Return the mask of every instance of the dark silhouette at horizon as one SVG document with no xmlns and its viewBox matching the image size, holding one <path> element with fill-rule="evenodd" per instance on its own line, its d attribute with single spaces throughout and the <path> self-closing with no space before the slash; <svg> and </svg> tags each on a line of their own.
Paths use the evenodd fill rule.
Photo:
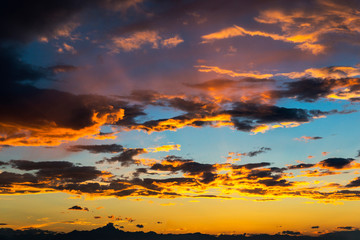
<svg viewBox="0 0 360 240">
<path fill-rule="evenodd" d="M 266 234 L 255 234 L 251 235 L 246 233 L 237 235 L 214 235 L 198 233 L 176 234 L 159 234 L 151 231 L 147 232 L 140 231 L 136 232 L 126 232 L 116 228 L 113 223 L 109 223 L 102 227 L 87 231 L 81 231 L 75 230 L 68 233 L 62 233 L 38 229 L 14 230 L 10 228 L 0 228 L 0 239 L 5 240 L 79 240 L 83 239 L 90 240 L 106 239 L 107 240 L 293 240 L 356 240 L 360 239 L 360 230 L 348 231 L 339 231 L 316 236 L 308 236 L 302 235 L 298 232 L 286 231 L 274 235 Z"/>
</svg>

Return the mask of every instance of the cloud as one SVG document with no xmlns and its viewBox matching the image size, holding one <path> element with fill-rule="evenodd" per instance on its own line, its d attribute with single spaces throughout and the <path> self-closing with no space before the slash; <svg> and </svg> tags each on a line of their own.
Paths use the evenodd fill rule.
<svg viewBox="0 0 360 240">
<path fill-rule="evenodd" d="M 206 35 L 202 35 L 203 43 L 207 43 L 212 41 L 242 36 L 253 36 L 266 37 L 278 41 L 293 43 L 297 48 L 304 51 L 308 51 L 316 55 L 324 52 L 330 43 L 325 38 L 330 34 L 334 34 L 344 38 L 347 36 L 358 35 L 360 31 L 356 24 L 360 19 L 358 15 L 353 10 L 359 4 L 340 4 L 334 1 L 316 1 L 316 2 L 305 4 L 301 7 L 296 8 L 285 5 L 276 7 L 261 11 L 259 16 L 253 19 L 261 24 L 272 25 L 277 25 L 280 29 L 280 33 L 273 33 L 261 30 L 249 30 L 239 26 L 234 25 Z"/>
<path fill-rule="evenodd" d="M 2 8 L 1 15 L 1 25 L 3 30 L 0 36 L 0 39 L 4 40 L 27 41 L 33 38 L 40 37 L 52 37 L 60 35 L 64 35 L 70 31 L 66 28 L 71 22 L 73 16 L 96 1 L 92 1 L 84 2 L 84 4 L 76 3 L 69 1 L 52 1 L 54 2 L 42 1 L 33 2 L 25 1 L 19 1 L 15 3 L 11 2 L 6 4 L 6 7 Z M 32 12 L 27 10 L 32 9 Z"/>
<path fill-rule="evenodd" d="M 277 74 L 275 75 L 286 76 L 293 79 L 296 78 L 326 78 L 337 79 L 348 78 L 352 78 L 356 77 L 360 75 L 360 68 L 357 66 L 354 67 L 350 66 L 329 66 L 331 67 L 315 68 L 311 68 L 307 69 L 302 72 L 297 72 L 283 73 Z"/>
<path fill-rule="evenodd" d="M 287 230 L 288 231 L 282 231 L 282 234 L 287 235 L 301 235 L 301 233 L 300 232 Z"/>
<path fill-rule="evenodd" d="M 353 179 L 350 183 L 346 185 L 347 188 L 360 187 L 360 177 L 356 177 L 358 178 Z"/>
<path fill-rule="evenodd" d="M 0 166 L 9 165 L 7 164 L 9 163 L 5 162 L 0 161 Z"/>
<path fill-rule="evenodd" d="M 142 102 L 156 106 L 170 107 L 179 110 L 186 111 L 186 113 L 174 117 L 155 120 L 151 120 L 141 123 L 136 123 L 132 122 L 128 125 L 123 126 L 132 130 L 143 130 L 150 133 L 154 131 L 164 131 L 169 130 L 174 131 L 186 127 L 202 127 L 206 126 L 217 127 L 224 127 L 222 126 L 232 127 L 238 130 L 250 132 L 254 133 L 263 132 L 276 128 L 280 128 L 295 127 L 308 122 L 316 118 L 324 117 L 329 114 L 342 113 L 336 110 L 326 112 L 318 110 L 310 110 L 280 107 L 268 104 L 262 104 L 251 101 L 239 102 L 226 100 L 220 101 L 210 97 L 178 96 L 174 96 L 162 95 L 155 92 L 143 91 L 145 92 L 137 92 L 126 98 Z"/>
<path fill-rule="evenodd" d="M 179 151 L 181 147 L 182 146 L 178 144 L 175 144 L 171 145 L 165 145 L 157 147 L 151 148 L 147 148 L 146 150 L 150 152 L 168 152 L 174 150 L 175 150 Z"/>
<path fill-rule="evenodd" d="M 141 32 L 137 32 L 128 37 L 116 37 L 112 38 L 114 46 L 113 44 L 112 52 L 116 53 L 120 53 L 120 49 L 126 51 L 130 51 L 138 49 L 143 46 L 143 45 L 148 44 L 152 46 L 152 48 L 158 48 L 159 46 L 160 37 L 156 31 L 143 31 Z"/>
<path fill-rule="evenodd" d="M 228 157 L 226 157 L 227 161 L 225 162 L 229 163 L 236 162 L 236 161 L 240 161 L 242 156 L 254 157 L 258 155 L 259 154 L 261 154 L 271 150 L 271 148 L 266 147 L 262 147 L 259 149 L 254 151 L 239 153 L 233 152 L 229 152 Z"/>
<path fill-rule="evenodd" d="M 72 65 L 60 64 L 59 65 L 55 65 L 48 68 L 56 74 L 58 73 L 69 72 L 75 71 L 79 69 L 80 68 Z"/>
<path fill-rule="evenodd" d="M 323 138 L 318 136 L 311 137 L 313 136 L 303 136 L 299 138 L 295 138 L 293 139 L 297 141 L 301 141 L 308 142 L 310 140 L 319 140 Z"/>
<path fill-rule="evenodd" d="M 304 79 L 297 81 L 286 83 L 288 89 L 282 90 L 275 90 L 271 93 L 277 97 L 282 98 L 286 97 L 290 98 L 294 98 L 300 101 L 313 102 L 321 98 L 335 99 L 350 100 L 350 101 L 354 100 L 358 97 L 359 93 L 360 85 L 360 78 L 350 78 L 334 79 L 328 78 L 324 79 L 316 78 L 314 79 Z"/>
<path fill-rule="evenodd" d="M 358 229 L 352 226 L 340 226 L 342 227 L 337 227 L 338 229 L 347 230 L 353 230 Z"/>
<path fill-rule="evenodd" d="M 101 164 L 106 162 L 109 163 L 115 163 L 119 162 L 121 165 L 122 166 L 126 167 L 131 165 L 139 163 L 139 161 L 134 159 L 135 156 L 142 154 L 147 152 L 146 149 L 140 148 L 135 148 L 133 149 L 127 149 L 123 150 L 121 154 L 114 156 L 110 158 L 105 158 L 102 160 L 97 162 L 97 164 Z"/>
<path fill-rule="evenodd" d="M 317 165 L 322 168 L 332 169 L 336 170 L 349 168 L 351 167 L 354 160 L 355 159 L 349 158 L 329 158 L 319 162 Z M 358 166 L 359 167 L 357 163 L 356 166 Z"/>
<path fill-rule="evenodd" d="M 134 159 L 129 162 L 124 161 L 128 164 L 141 164 L 145 167 L 137 174 L 133 174 L 117 176 L 107 172 L 100 171 L 93 167 L 86 166 L 82 167 L 70 166 L 56 162 L 52 165 L 45 161 L 43 166 L 34 162 L 14 160 L 10 164 L 16 169 L 24 171 L 35 171 L 31 173 L 18 173 L 4 172 L 0 173 L 0 188 L 2 193 L 11 194 L 27 194 L 43 192 L 66 192 L 79 195 L 84 194 L 96 196 L 111 196 L 122 198 L 131 196 L 144 197 L 148 196 L 166 198 L 185 197 L 218 198 L 230 199 L 238 195 L 245 197 L 264 197 L 272 199 L 287 197 L 304 197 L 319 200 L 330 200 L 334 201 L 342 199 L 353 200 L 360 199 L 360 191 L 352 191 L 348 189 L 356 186 L 351 183 L 347 186 L 333 185 L 334 191 L 329 191 L 329 185 L 313 187 L 309 189 L 306 182 L 296 181 L 296 177 L 321 177 L 334 174 L 345 174 L 344 170 L 357 167 L 356 163 L 346 163 L 347 158 L 336 158 L 341 160 L 326 159 L 316 164 L 302 164 L 284 167 L 272 167 L 269 162 L 252 163 L 240 165 L 228 163 L 218 164 L 199 163 L 193 160 L 170 155 L 162 159 L 148 162 Z M 311 168 L 320 168 L 312 171 L 305 171 L 303 175 L 296 176 L 291 170 Z M 148 174 L 153 178 L 139 178 L 139 173 Z M 137 153 L 136 149 L 130 153 Z M 209 191 L 215 193 L 209 195 Z M 335 173 L 328 170 L 335 170 Z M 131 154 L 130 158 L 135 155 Z"/>
<path fill-rule="evenodd" d="M 222 69 L 216 66 L 212 66 L 200 65 L 194 67 L 198 68 L 199 73 L 200 72 L 214 72 L 219 74 L 228 75 L 232 77 L 239 77 L 258 78 L 262 79 L 266 78 L 269 78 L 273 76 L 273 74 L 262 74 L 258 72 L 253 72 L 237 73 L 231 70 Z"/>
<path fill-rule="evenodd" d="M 168 48 L 176 47 L 176 46 L 184 41 L 177 35 L 171 38 L 163 39 L 165 38 L 161 37 L 157 31 L 149 30 L 139 31 L 132 34 L 126 37 L 112 37 L 112 44 L 110 47 L 112 53 L 119 53 L 121 50 L 127 52 L 140 49 L 144 46 L 149 46 L 155 49 L 159 48 L 160 46 Z"/>
<path fill-rule="evenodd" d="M 307 173 L 318 174 L 323 174 L 327 175 L 332 174 L 338 174 L 335 172 L 329 172 L 329 170 L 335 170 L 335 171 L 339 170 L 352 169 L 356 169 L 360 168 L 360 164 L 356 162 L 355 163 L 355 159 L 349 158 L 327 158 L 315 164 L 307 163 L 303 163 L 296 165 L 290 165 L 289 164 L 288 169 L 301 169 L 312 168 L 317 167 L 321 169 L 321 172 L 318 172 L 318 170 L 313 171 Z"/>
<path fill-rule="evenodd" d="M 335 66 L 319 68 L 312 68 L 306 69 L 302 72 L 278 73 L 259 73 L 261 72 L 240 73 L 215 66 L 196 66 L 200 72 L 211 72 L 232 77 L 244 77 L 240 80 L 218 79 L 211 80 L 196 84 L 186 84 L 186 86 L 208 91 L 218 93 L 233 89 L 232 94 L 237 93 L 237 98 L 241 97 L 247 100 L 259 99 L 259 95 L 263 95 L 261 99 L 266 102 L 272 101 L 282 98 L 294 98 L 299 101 L 314 102 L 321 98 L 346 100 L 353 101 L 358 101 L 360 97 L 360 82 L 358 78 L 360 71 L 358 66 L 354 67 L 350 66 Z M 296 79 L 296 81 L 285 82 L 280 88 L 274 84 L 275 80 L 270 78 L 283 77 Z M 222 94 L 229 97 L 229 91 Z M 252 90 L 249 95 L 248 90 Z"/>
<path fill-rule="evenodd" d="M 246 156 L 253 157 L 257 156 L 259 154 L 264 153 L 271 150 L 271 148 L 265 147 L 261 147 L 260 149 L 255 151 L 251 151 L 247 153 L 246 152 Z"/>
<path fill-rule="evenodd" d="M 203 127 L 207 126 L 216 127 L 227 127 L 234 128 L 241 131 L 251 132 L 252 134 L 263 133 L 271 129 L 295 127 L 318 118 L 322 118 L 332 114 L 346 114 L 354 112 L 354 110 L 345 110 L 341 111 L 335 110 L 326 111 L 289 108 L 279 107 L 271 103 L 282 97 L 278 92 L 274 90 L 268 91 L 250 92 L 249 97 L 240 95 L 238 98 L 224 95 L 213 95 L 212 91 L 218 86 L 226 88 L 228 86 L 237 84 L 237 82 L 264 85 L 260 83 L 274 82 L 272 80 L 264 79 L 245 79 L 235 82 L 236 81 L 219 80 L 204 82 L 204 84 L 185 84 L 193 88 L 210 89 L 210 95 L 202 95 L 198 96 L 190 95 L 167 95 L 152 91 L 137 91 L 133 92 L 128 96 L 121 96 L 122 99 L 139 102 L 144 105 L 160 106 L 178 110 L 185 111 L 185 113 L 174 117 L 154 120 L 150 120 L 143 122 L 128 121 L 120 125 L 131 130 L 143 130 L 150 133 L 155 131 L 159 132 L 168 130 L 173 131 L 186 127 Z M 240 88 L 234 88 L 235 93 Z M 265 102 L 270 101 L 270 104 Z"/>
<path fill-rule="evenodd" d="M 296 46 L 302 50 L 307 50 L 311 51 L 315 55 L 320 53 L 324 51 L 325 47 L 319 44 L 313 43 L 317 41 L 311 37 L 313 36 L 286 36 L 278 34 L 270 33 L 263 31 L 255 30 L 257 31 L 247 30 L 240 26 L 234 25 L 234 26 L 226 28 L 216 32 L 209 34 L 201 36 L 204 39 L 202 43 L 207 43 L 216 40 L 225 39 L 240 36 L 258 36 L 271 38 L 271 39 L 280 41 L 294 43 L 298 45 Z"/>
<path fill-rule="evenodd" d="M 165 48 L 166 47 L 170 48 L 175 47 L 179 44 L 185 41 L 177 35 L 174 37 L 162 40 L 162 44 Z"/>
<path fill-rule="evenodd" d="M 140 224 L 137 224 L 136 227 L 139 228 L 144 228 L 144 225 Z"/>
<path fill-rule="evenodd" d="M 64 51 L 64 50 L 72 54 L 76 54 L 77 52 L 74 47 L 68 44 L 64 43 L 63 42 L 63 46 L 60 48 L 58 48 L 58 52 L 61 53 L 65 52 Z"/>
<path fill-rule="evenodd" d="M 55 90 L 44 89 L 40 89 L 30 86 L 16 84 L 12 84 L 6 89 L 0 90 L 0 114 L 1 118 L 0 125 L 0 143 L 13 146 L 32 146 L 45 145 L 52 146 L 61 144 L 63 142 L 76 140 L 82 137 L 95 137 L 100 131 L 100 126 L 115 123 L 124 117 L 124 111 L 120 106 L 121 102 L 114 101 L 106 97 L 85 95 L 75 95 L 68 93 Z M 22 112 L 17 110 L 22 108 Z M 54 106 L 57 106 L 55 110 Z"/>
<path fill-rule="evenodd" d="M 72 210 L 85 211 L 89 211 L 89 209 L 85 207 L 84 208 L 80 206 L 76 205 L 74 206 L 73 206 L 69 208 L 68 209 L 68 210 Z"/>
<path fill-rule="evenodd" d="M 223 112 L 227 114 L 230 114 L 235 128 L 238 130 L 247 131 L 251 131 L 255 133 L 260 132 L 265 132 L 271 128 L 284 127 L 288 127 L 297 126 L 303 123 L 310 122 L 312 118 L 320 116 L 323 112 L 315 110 L 307 110 L 295 108 L 287 108 L 268 105 L 257 104 L 251 103 L 234 103 L 232 109 Z M 267 124 L 276 124 L 276 125 L 270 126 Z"/>
<path fill-rule="evenodd" d="M 72 163 L 64 161 L 44 162 L 35 162 L 27 160 L 11 160 L 10 163 L 13 168 L 24 171 L 32 171 L 37 170 L 33 173 L 26 173 L 22 174 L 9 172 L 5 171 L 0 173 L 0 188 L 2 193 L 11 192 L 31 192 L 52 191 L 58 187 L 63 183 L 70 183 L 75 184 L 88 181 L 89 180 L 95 180 L 99 178 L 106 178 L 111 176 L 109 172 L 101 171 L 91 166 L 76 166 Z"/>
<path fill-rule="evenodd" d="M 303 163 L 296 165 L 292 165 L 288 166 L 288 169 L 304 169 L 311 168 L 316 166 L 316 164 L 308 164 Z"/>
<path fill-rule="evenodd" d="M 97 9 L 126 10 L 136 5 L 139 1 L 126 1 L 128 0 L 112 1 L 91 0 L 85 1 L 55 0 L 50 2 L 45 0 L 33 1 L 20 0 L 16 2 L 8 2 L 0 11 L 1 21 L 0 25 L 3 30 L 0 34 L 0 41 L 4 41 L 27 42 L 33 39 L 40 39 L 46 42 L 50 38 L 69 37 L 74 29 L 76 28 L 83 19 L 81 19 L 80 13 L 90 9 Z"/>
<path fill-rule="evenodd" d="M 13 167 L 18 169 L 21 170 L 27 171 L 45 169 L 62 169 L 72 167 L 74 166 L 73 163 L 64 161 L 51 161 L 35 162 L 27 160 L 11 160 L 10 163 L 12 166 Z"/>
<path fill-rule="evenodd" d="M 73 145 L 68 147 L 67 150 L 72 152 L 89 151 L 89 152 L 94 154 L 103 153 L 115 153 L 122 152 L 124 149 L 122 145 L 116 144 L 103 144 L 99 145 Z"/>
</svg>

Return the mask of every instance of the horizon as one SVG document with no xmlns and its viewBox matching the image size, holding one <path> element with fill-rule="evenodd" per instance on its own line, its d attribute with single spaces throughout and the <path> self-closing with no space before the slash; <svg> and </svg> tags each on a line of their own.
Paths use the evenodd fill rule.
<svg viewBox="0 0 360 240">
<path fill-rule="evenodd" d="M 36 235 L 43 234 L 50 235 L 48 234 L 57 235 L 63 235 L 67 236 L 74 233 L 79 233 L 79 234 L 97 231 L 101 231 L 107 234 L 115 234 L 114 229 L 119 233 L 126 233 L 130 234 L 135 233 L 151 234 L 155 234 L 155 236 L 170 235 L 207 235 L 217 237 L 235 236 L 248 238 L 261 236 L 276 237 L 286 236 L 287 237 L 314 237 L 312 238 L 331 237 L 337 239 L 337 234 L 344 234 L 353 238 L 360 236 L 360 230 L 358 229 L 355 230 L 350 228 L 346 229 L 343 229 L 322 234 L 312 235 L 304 235 L 299 232 L 290 231 L 286 231 L 278 232 L 273 234 L 259 233 L 252 234 L 246 233 L 234 233 L 226 234 L 222 233 L 214 234 L 209 234 L 198 232 L 171 233 L 157 233 L 153 231 L 143 231 L 140 229 L 136 231 L 127 231 L 122 228 L 124 227 L 112 222 L 108 222 L 106 225 L 95 228 L 88 230 L 73 230 L 68 232 L 54 231 L 44 230 L 37 228 L 32 227 L 23 229 L 15 229 L 3 227 L 0 227 L 0 236 L 7 236 L 8 232 L 6 231 L 9 230 L 19 233 L 23 235 L 29 234 L 29 236 L 33 234 L 33 232 L 37 232 Z"/>
<path fill-rule="evenodd" d="M 199 232 L 203 234 L 266 234 L 287 233 L 295 235 L 321 236 L 328 233 L 360 230 L 360 170 L 360 144 L 357 140 L 359 135 L 360 103 L 360 2 L 356 0 L 273 1 L 261 0 L 183 0 L 177 1 L 155 0 L 6 0 L 0 9 L 0 58 L 1 62 L 0 117 L 0 227 L 21 230 L 29 228 L 65 232 L 95 229 L 111 222 L 123 230 L 178 234 Z"/>
</svg>

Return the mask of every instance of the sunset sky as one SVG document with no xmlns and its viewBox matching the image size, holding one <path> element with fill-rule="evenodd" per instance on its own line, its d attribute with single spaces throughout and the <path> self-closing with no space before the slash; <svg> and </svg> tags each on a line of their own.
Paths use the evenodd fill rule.
<svg viewBox="0 0 360 240">
<path fill-rule="evenodd" d="M 16 229 L 36 228 L 66 232 L 100 227 L 110 222 L 124 231 L 154 231 L 158 233 L 274 233 L 286 231 L 295 231 L 305 235 L 360 228 L 360 127 L 360 1 L 354 0 L 110 0 L 5 0 L 0 6 L 0 71 L 1 77 L 0 98 L 0 226 Z"/>
</svg>

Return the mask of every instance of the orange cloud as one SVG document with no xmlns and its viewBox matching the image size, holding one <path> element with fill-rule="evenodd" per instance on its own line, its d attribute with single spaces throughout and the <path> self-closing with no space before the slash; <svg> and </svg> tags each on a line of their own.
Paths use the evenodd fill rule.
<svg viewBox="0 0 360 240">
<path fill-rule="evenodd" d="M 179 44 L 185 41 L 177 35 L 174 37 L 162 40 L 162 44 L 165 48 L 166 47 L 170 48 L 175 47 Z"/>
<path fill-rule="evenodd" d="M 325 47 L 319 44 L 314 43 L 318 40 L 316 35 L 312 34 L 302 35 L 301 34 L 297 35 L 282 35 L 260 31 L 253 31 L 247 30 L 239 26 L 235 25 L 232 27 L 226 28 L 221 30 L 217 32 L 202 36 L 204 40 L 202 43 L 207 43 L 214 40 L 224 39 L 229 38 L 248 35 L 249 36 L 255 36 L 268 37 L 274 40 L 278 40 L 286 42 L 290 42 L 298 45 L 296 46 L 302 50 L 307 50 L 311 51 L 315 55 L 320 53 L 324 51 Z"/>
<path fill-rule="evenodd" d="M 188 126 L 197 127 L 197 123 L 200 122 L 207 123 L 214 127 L 231 126 L 233 126 L 233 123 L 231 121 L 231 116 L 227 114 L 218 114 L 220 115 L 200 117 L 202 116 L 197 117 L 184 119 L 177 119 L 173 118 L 161 121 L 156 122 L 156 124 L 152 125 L 145 125 L 141 124 L 134 126 L 129 127 L 134 130 L 145 130 L 150 133 L 154 131 L 167 131 L 165 130 L 175 131 L 178 129 L 180 129 Z"/>
<path fill-rule="evenodd" d="M 299 138 L 294 138 L 294 140 L 299 141 L 303 141 L 307 143 L 309 140 L 317 140 L 322 139 L 322 137 L 316 136 L 315 137 L 309 136 L 303 136 Z"/>
<path fill-rule="evenodd" d="M 139 49 L 145 45 L 149 45 L 152 48 L 159 48 L 159 46 L 170 48 L 175 47 L 179 44 L 184 40 L 177 35 L 174 37 L 165 39 L 159 35 L 160 34 L 156 31 L 144 30 L 146 31 L 142 31 L 136 32 L 129 36 L 125 37 L 112 37 L 112 45 L 108 47 L 110 47 L 112 53 L 118 53 L 122 50 L 127 52 Z"/>
<path fill-rule="evenodd" d="M 199 73 L 200 72 L 214 72 L 220 74 L 227 75 L 233 77 L 243 77 L 262 78 L 269 78 L 273 76 L 273 74 L 262 74 L 258 72 L 257 72 L 237 73 L 231 70 L 222 69 L 216 66 L 212 66 L 200 65 L 194 67 L 198 68 Z"/>
<path fill-rule="evenodd" d="M 111 124 L 118 121 L 124 117 L 124 109 L 119 109 L 119 110 L 101 115 L 94 111 L 92 118 L 93 125 L 78 130 L 69 128 L 57 127 L 56 124 L 50 123 L 41 127 L 34 127 L 12 123 L 0 123 L 0 130 L 1 144 L 13 146 L 55 146 L 65 142 L 78 140 L 80 138 L 96 138 L 100 131 L 100 127 L 106 124 Z"/>
<path fill-rule="evenodd" d="M 310 12 L 308 9 L 302 8 L 287 10 L 281 8 L 264 10 L 260 12 L 260 15 L 255 18 L 255 21 L 264 24 L 278 25 L 281 29 L 281 33 L 271 33 L 259 30 L 247 30 L 239 26 L 235 25 L 207 35 L 202 36 L 204 43 L 216 40 L 236 37 L 239 36 L 258 36 L 270 38 L 274 40 L 293 43 L 298 48 L 304 51 L 308 51 L 316 55 L 325 51 L 326 46 L 323 40 L 327 34 L 346 34 L 351 35 L 360 33 L 360 29 L 358 23 L 360 20 L 360 16 L 351 6 L 337 3 L 333 1 L 320 0 L 315 2 L 316 8 Z"/>
<path fill-rule="evenodd" d="M 168 152 L 174 150 L 175 150 L 179 151 L 181 147 L 181 145 L 177 144 L 173 144 L 175 145 L 165 145 L 157 147 L 151 148 L 147 148 L 147 151 L 152 152 Z"/>
</svg>

